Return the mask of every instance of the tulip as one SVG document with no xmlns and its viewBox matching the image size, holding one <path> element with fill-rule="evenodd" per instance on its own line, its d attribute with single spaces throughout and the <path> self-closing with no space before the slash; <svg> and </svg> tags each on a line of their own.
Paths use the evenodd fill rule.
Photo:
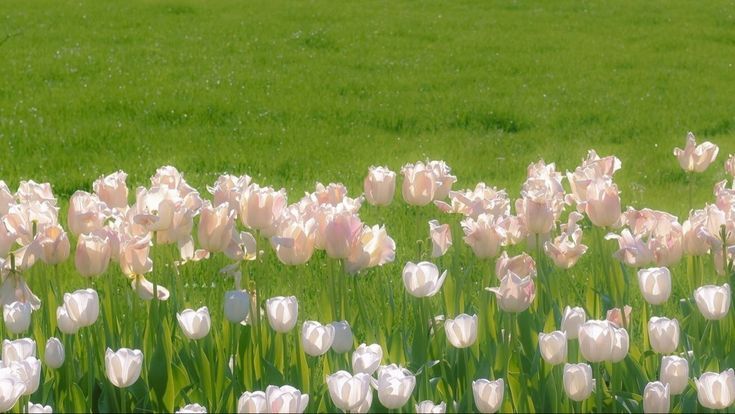
<svg viewBox="0 0 735 414">
<path fill-rule="evenodd" d="M 705 372 L 700 377 L 695 379 L 698 400 L 701 405 L 706 408 L 719 410 L 724 409 L 732 405 L 735 400 L 735 372 L 732 368 L 718 374 L 714 372 Z"/>
<path fill-rule="evenodd" d="M 286 385 L 279 387 L 271 385 L 266 388 L 267 412 L 274 414 L 285 413 L 303 413 L 307 408 L 309 400 L 309 394 L 303 394 L 298 390 L 292 386 Z"/>
<path fill-rule="evenodd" d="M 2 347 L 2 362 L 7 365 L 13 362 L 19 362 L 24 360 L 29 357 L 36 357 L 36 344 L 34 340 L 30 338 L 24 338 L 12 341 L 8 340 L 3 340 Z"/>
<path fill-rule="evenodd" d="M 567 357 L 567 336 L 564 331 L 555 331 L 549 334 L 543 333 L 539 333 L 538 337 L 538 341 L 541 355 L 546 362 L 552 365 L 556 365 L 565 362 Z"/>
<path fill-rule="evenodd" d="M 425 167 L 433 172 L 435 179 L 435 189 L 434 200 L 441 200 L 446 198 L 451 190 L 452 185 L 457 181 L 457 176 L 450 175 L 451 169 L 444 161 L 439 160 L 429 161 Z"/>
<path fill-rule="evenodd" d="M 428 262 L 420 262 L 417 264 L 408 261 L 403 270 L 403 279 L 406 290 L 414 297 L 430 297 L 435 295 L 441 287 L 447 275 L 447 271 L 444 271 L 439 277 L 439 270 L 435 264 Z"/>
<path fill-rule="evenodd" d="M 735 155 L 732 154 L 731 153 L 725 163 L 725 170 L 730 176 L 735 177 Z"/>
<path fill-rule="evenodd" d="M 100 275 L 106 271 L 111 258 L 111 246 L 107 237 L 102 237 L 96 234 L 81 234 L 78 240 L 75 255 L 75 263 L 77 271 L 84 277 L 96 276 Z"/>
<path fill-rule="evenodd" d="M 67 310 L 64 306 L 59 306 L 56 311 L 57 325 L 61 332 L 67 334 L 73 334 L 77 333 L 80 327 L 75 321 L 71 319 Z"/>
<path fill-rule="evenodd" d="M 610 361 L 614 363 L 620 362 L 627 356 L 629 349 L 629 336 L 627 331 L 625 328 L 621 328 L 613 327 L 614 332 L 615 334 L 612 352 L 611 353 Z"/>
<path fill-rule="evenodd" d="M 334 338 L 331 347 L 331 349 L 337 353 L 343 353 L 348 351 L 353 348 L 353 335 L 350 326 L 348 322 L 343 320 L 338 322 L 332 322 L 331 324 L 334 329 Z"/>
<path fill-rule="evenodd" d="M 606 316 L 606 320 L 610 322 L 617 327 L 626 327 L 630 324 L 631 318 L 632 307 L 628 305 L 623 306 L 625 319 L 623 318 L 623 314 L 620 308 L 614 308 L 607 311 Z"/>
<path fill-rule="evenodd" d="M 522 220 L 528 233 L 535 235 L 549 233 L 554 226 L 555 217 L 554 216 L 554 201 L 545 192 L 534 192 L 516 200 L 515 206 L 517 214 Z"/>
<path fill-rule="evenodd" d="M 611 323 L 607 321 L 595 320 L 589 320 L 580 326 L 578 333 L 580 352 L 585 359 L 590 362 L 600 362 L 612 359 L 613 346 L 615 345 L 615 330 Z"/>
<path fill-rule="evenodd" d="M 351 212 L 346 211 L 333 215 L 328 221 L 325 227 L 324 234 L 325 249 L 328 256 L 332 258 L 339 259 L 348 258 L 354 246 L 358 243 L 359 239 L 362 234 L 363 225 L 358 216 Z"/>
<path fill-rule="evenodd" d="M 379 400 L 384 407 L 391 410 L 403 407 L 411 396 L 416 383 L 416 378 L 410 371 L 395 364 L 385 366 L 381 366 L 378 373 L 377 389 Z"/>
<path fill-rule="evenodd" d="M 498 411 L 503 401 L 505 384 L 503 379 L 501 378 L 494 381 L 483 379 L 476 380 L 472 382 L 472 388 L 475 405 L 478 411 L 482 413 L 494 413 Z"/>
<path fill-rule="evenodd" d="M 371 376 L 378 368 L 382 360 L 383 354 L 381 346 L 376 344 L 367 345 L 363 343 L 353 352 L 352 359 L 353 373 L 365 373 Z"/>
<path fill-rule="evenodd" d="M 380 166 L 376 167 L 370 166 L 368 174 L 364 180 L 364 192 L 367 202 L 372 205 L 381 206 L 386 206 L 390 204 L 394 196 L 396 184 L 396 173 L 385 167 Z"/>
<path fill-rule="evenodd" d="M 187 338 L 195 340 L 203 338 L 209 333 L 211 325 L 210 315 L 207 307 L 205 306 L 196 310 L 186 309 L 181 313 L 176 315 L 179 325 Z"/>
<path fill-rule="evenodd" d="M 605 240 L 617 239 L 620 249 L 613 254 L 619 260 L 629 266 L 636 267 L 642 267 L 653 261 L 653 254 L 646 244 L 642 240 L 640 235 L 634 236 L 627 227 L 619 235 L 611 233 L 605 236 Z"/>
<path fill-rule="evenodd" d="M 25 383 L 17 372 L 17 371 L 9 367 L 0 367 L 0 412 L 7 412 L 15 405 L 23 394 L 26 388 Z"/>
<path fill-rule="evenodd" d="M 277 230 L 277 236 L 271 237 L 271 243 L 276 251 L 277 256 L 282 263 L 289 265 L 297 265 L 305 263 L 311 258 L 315 247 L 316 223 L 314 219 L 310 219 L 304 222 L 293 220 L 282 223 Z"/>
<path fill-rule="evenodd" d="M 77 327 L 84 327 L 92 325 L 97 319 L 99 315 L 99 298 L 97 292 L 92 289 L 83 289 L 70 293 L 65 293 L 63 298 L 64 302 L 64 307 L 70 319 Z"/>
<path fill-rule="evenodd" d="M 68 220 L 69 229 L 73 235 L 79 236 L 84 233 L 90 233 L 100 229 L 104 226 L 105 214 L 104 215 L 105 204 L 101 202 L 97 196 L 83 191 L 76 191 L 69 200 Z"/>
<path fill-rule="evenodd" d="M 163 286 L 156 284 L 156 285 L 145 278 L 145 276 L 141 274 L 133 275 L 131 282 L 131 286 L 141 299 L 148 301 L 152 300 L 155 296 L 156 299 L 165 301 L 169 298 L 170 292 Z"/>
<path fill-rule="evenodd" d="M 501 280 L 510 273 L 512 273 L 521 278 L 530 277 L 537 277 L 536 264 L 533 258 L 525 252 L 513 257 L 508 256 L 507 252 L 503 252 L 496 262 L 495 269 L 496 277 Z"/>
<path fill-rule="evenodd" d="M 35 404 L 29 401 L 27 406 L 27 410 L 26 412 L 30 414 L 49 414 L 53 413 L 53 410 L 51 406 L 47 405 L 45 406 L 41 404 Z"/>
<path fill-rule="evenodd" d="M 564 388 L 567 395 L 571 400 L 579 402 L 588 398 L 591 394 L 595 387 L 596 381 L 592 375 L 592 370 L 590 365 L 585 363 L 573 364 L 569 364 L 567 363 L 564 368 L 563 379 Z"/>
<path fill-rule="evenodd" d="M 619 192 L 617 187 L 612 181 L 610 176 L 595 179 L 587 188 L 587 202 L 585 211 L 593 224 L 599 227 L 619 226 L 621 219 L 621 202 Z"/>
<path fill-rule="evenodd" d="M 4 364 L 14 370 L 25 385 L 25 389 L 22 395 L 28 396 L 34 393 L 38 388 L 40 383 L 41 363 L 38 359 L 33 356 L 29 356 L 23 360 L 9 362 L 3 361 Z"/>
<path fill-rule="evenodd" d="M 644 389 L 643 398 L 643 409 L 644 413 L 668 413 L 670 409 L 670 390 L 669 385 L 665 385 L 661 382 L 658 381 L 654 382 L 649 382 Z"/>
<path fill-rule="evenodd" d="M 31 320 L 31 314 L 32 310 L 31 305 L 27 302 L 15 301 L 11 303 L 3 306 L 3 313 L 5 325 L 8 330 L 9 331 L 14 334 L 20 334 L 28 330 Z"/>
<path fill-rule="evenodd" d="M 335 406 L 345 412 L 353 412 L 360 407 L 372 392 L 370 375 L 363 373 L 357 373 L 354 376 L 346 371 L 339 371 L 336 373 L 328 376 L 326 380 L 328 387 L 330 396 Z"/>
<path fill-rule="evenodd" d="M 396 246 L 394 241 L 387 233 L 384 226 L 363 226 L 361 234 L 356 242 L 352 247 L 352 250 L 346 261 L 345 265 L 348 272 L 353 274 L 364 268 L 378 266 L 394 261 Z"/>
<path fill-rule="evenodd" d="M 506 243 L 507 237 L 505 229 L 498 223 L 496 223 L 493 216 L 484 213 L 479 215 L 476 219 L 470 218 L 465 219 L 461 223 L 462 228 L 465 235 L 463 239 L 472 249 L 478 259 L 494 257 L 499 253 L 500 247 Z"/>
<path fill-rule="evenodd" d="M 143 275 L 152 271 L 153 263 L 149 256 L 151 242 L 150 235 L 141 237 L 129 238 L 121 242 L 119 248 L 119 254 L 118 258 L 121 270 L 126 276 Z"/>
<path fill-rule="evenodd" d="M 710 142 L 706 141 L 697 146 L 694 134 L 690 131 L 687 136 L 685 149 L 675 148 L 673 153 L 677 158 L 682 169 L 688 172 L 704 172 L 710 164 L 715 160 L 719 150 L 718 146 Z"/>
<path fill-rule="evenodd" d="M 121 388 L 125 388 L 130 386 L 136 382 L 140 376 L 143 362 L 143 353 L 138 349 L 133 350 L 126 348 L 122 348 L 114 352 L 108 347 L 105 354 L 105 362 L 106 376 L 114 386 Z"/>
<path fill-rule="evenodd" d="M 579 327 L 586 322 L 586 313 L 582 307 L 576 307 L 572 308 L 566 305 L 561 323 L 561 329 L 569 340 L 578 338 Z"/>
<path fill-rule="evenodd" d="M 45 347 L 44 356 L 46 365 L 51 368 L 56 369 L 62 366 L 64 362 L 65 358 L 65 353 L 64 346 L 58 338 L 53 337 L 48 339 Z"/>
<path fill-rule="evenodd" d="M 430 400 L 425 400 L 415 405 L 415 409 L 417 414 L 442 414 L 446 412 L 446 403 L 442 402 L 439 404 L 435 404 Z"/>
<path fill-rule="evenodd" d="M 266 306 L 267 314 L 270 325 L 276 332 L 282 333 L 286 333 L 292 330 L 295 326 L 298 316 L 298 302 L 295 296 L 285 297 L 279 296 L 266 300 Z"/>
<path fill-rule="evenodd" d="M 234 217 L 235 213 L 230 210 L 228 204 L 222 204 L 213 208 L 209 202 L 205 202 L 200 211 L 200 219 L 198 229 L 198 239 L 203 249 L 213 252 L 221 252 L 225 250 L 230 243 L 235 226 Z"/>
<path fill-rule="evenodd" d="M 435 197 L 437 187 L 436 182 L 436 178 L 432 170 L 428 169 L 421 161 L 414 164 L 407 164 L 401 168 L 401 174 L 403 175 L 402 194 L 405 202 L 410 205 L 422 206 L 430 203 Z"/>
<path fill-rule="evenodd" d="M 260 390 L 255 392 L 244 392 L 238 400 L 237 413 L 240 414 L 256 414 L 267 413 L 267 403 L 266 394 Z"/>
<path fill-rule="evenodd" d="M 438 220 L 429 220 L 430 233 L 430 237 L 432 241 L 432 257 L 439 257 L 444 255 L 452 244 L 452 237 L 451 230 L 448 224 L 439 225 Z"/>
<path fill-rule="evenodd" d="M 647 302 L 653 305 L 659 305 L 665 303 L 670 296 L 672 288 L 671 274 L 668 268 L 664 267 L 653 267 L 655 268 L 640 269 L 638 272 L 639 287 L 644 298 Z"/>
<path fill-rule="evenodd" d="M 332 324 L 322 325 L 318 322 L 314 321 L 305 321 L 302 328 L 302 346 L 305 353 L 311 356 L 319 356 L 327 352 L 332 345 L 335 335 L 335 328 Z"/>
<path fill-rule="evenodd" d="M 232 290 L 225 292 L 224 307 L 224 312 L 227 319 L 233 323 L 243 323 L 246 319 L 250 311 L 251 304 L 250 295 L 245 290 Z"/>
<path fill-rule="evenodd" d="M 673 353 L 678 346 L 680 331 L 678 322 L 676 319 L 672 319 L 655 317 L 651 317 L 648 323 L 649 339 L 652 348 L 655 352 L 664 354 Z"/>
<path fill-rule="evenodd" d="M 39 241 L 41 252 L 41 260 L 47 264 L 52 265 L 58 264 L 64 262 L 69 257 L 70 251 L 70 243 L 67 235 L 60 225 L 51 225 L 53 226 L 48 226 L 42 230 Z"/>
<path fill-rule="evenodd" d="M 471 316 L 463 313 L 458 316 L 454 319 L 446 319 L 444 326 L 447 338 L 452 345 L 457 348 L 466 348 L 474 344 L 477 338 L 477 333 L 478 329 L 477 324 L 478 318 L 476 314 Z"/>
<path fill-rule="evenodd" d="M 548 241 L 544 243 L 544 251 L 554 262 L 556 266 L 565 269 L 571 268 L 588 249 L 587 245 L 581 244 L 582 230 L 576 223 L 584 217 L 577 212 L 572 212 L 569 216 L 566 226 L 562 225 L 562 234 L 557 237 L 552 241 Z"/>
<path fill-rule="evenodd" d="M 724 318 L 727 314 L 730 307 L 731 297 L 731 290 L 729 285 L 726 283 L 722 286 L 708 285 L 700 287 L 694 291 L 694 297 L 697 305 L 706 320 L 719 320 Z"/>
<path fill-rule="evenodd" d="M 206 408 L 200 405 L 201 404 L 189 404 L 176 411 L 176 414 L 193 413 L 207 413 L 207 412 Z"/>
<path fill-rule="evenodd" d="M 121 170 L 106 176 L 100 176 L 93 184 L 93 191 L 98 195 L 99 199 L 112 208 L 124 209 L 128 204 L 128 190 L 126 182 L 127 174 Z"/>
<path fill-rule="evenodd" d="M 487 288 L 485 289 L 496 294 L 499 307 L 504 311 L 509 312 L 522 312 L 529 308 L 535 296 L 535 286 L 531 277 L 520 278 L 511 272 L 501 279 L 501 285 L 497 288 Z"/>
<path fill-rule="evenodd" d="M 283 189 L 277 191 L 270 187 L 261 187 L 256 184 L 250 184 L 240 197 L 240 218 L 243 224 L 252 229 L 259 230 L 265 237 L 270 237 L 274 230 L 274 225 L 288 204 L 285 190 Z"/>
<path fill-rule="evenodd" d="M 660 381 L 670 386 L 670 391 L 671 395 L 677 395 L 682 394 L 688 385 L 689 377 L 689 365 L 687 359 L 677 356 L 663 356 L 660 369 Z"/>
</svg>

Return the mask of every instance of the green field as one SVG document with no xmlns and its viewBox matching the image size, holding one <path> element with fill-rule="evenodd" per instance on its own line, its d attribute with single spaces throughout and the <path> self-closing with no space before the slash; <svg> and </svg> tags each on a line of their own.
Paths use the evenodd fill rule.
<svg viewBox="0 0 735 414">
<path fill-rule="evenodd" d="M 574 169 L 591 149 L 621 158 L 623 167 L 615 176 L 625 206 L 665 210 L 685 220 L 690 208 L 714 202 L 712 186 L 727 176 L 721 165 L 735 148 L 735 2 L 640 1 L 433 1 L 359 2 L 289 1 L 51 1 L 0 0 L 0 144 L 4 149 L 0 178 L 14 191 L 22 179 L 51 183 L 62 208 L 60 217 L 65 228 L 68 199 L 78 189 L 90 191 L 94 179 L 121 169 L 127 172 L 132 203 L 136 186 L 147 186 L 157 167 L 173 164 L 207 199 L 206 189 L 221 173 L 250 174 L 258 184 L 285 188 L 294 203 L 317 182 L 344 182 L 353 198 L 362 193 L 362 181 L 370 165 L 385 165 L 397 172 L 403 164 L 428 159 L 445 159 L 458 179 L 454 189 L 473 188 L 479 181 L 505 189 L 515 200 L 529 164 L 543 158 L 563 172 Z M 496 282 L 491 261 L 477 261 L 461 239 L 460 216 L 447 216 L 433 206 L 418 208 L 404 204 L 399 193 L 387 209 L 365 205 L 359 212 L 365 224 L 384 224 L 398 245 L 395 262 L 348 280 L 346 310 L 335 309 L 321 287 L 341 270 L 320 251 L 306 266 L 281 266 L 266 239 L 258 236 L 262 257 L 242 267 L 261 298 L 295 294 L 301 303 L 299 322 L 310 318 L 326 322 L 337 314 L 353 316 L 356 342 L 381 343 L 386 351 L 385 363 L 401 363 L 416 372 L 430 356 L 444 361 L 435 367 L 420 378 L 409 411 L 421 400 L 458 400 L 460 410 L 473 410 L 470 380 L 496 373 L 532 371 L 509 380 L 503 411 L 587 409 L 562 398 L 561 372 L 539 363 L 534 326 L 514 359 L 499 341 L 499 323 L 508 323 L 483 287 Z M 146 356 L 143 378 L 128 392 L 126 410 L 171 411 L 189 402 L 203 403 L 211 412 L 233 410 L 242 391 L 264 390 L 269 383 L 290 383 L 312 392 L 311 410 L 336 410 L 320 377 L 349 367 L 349 357 L 337 354 L 316 362 L 288 345 L 298 343 L 300 325 L 281 342 L 271 333 L 251 340 L 251 327 L 233 328 L 222 316 L 222 293 L 233 286 L 216 272 L 230 262 L 220 254 L 174 274 L 175 247 L 155 245 L 151 251 L 155 269 L 150 278 L 172 289 L 172 299 L 159 304 L 138 300 L 113 262 L 105 279 L 94 282 L 103 303 L 101 322 L 76 336 L 63 336 L 67 351 L 66 367 L 58 371 L 44 368 L 40 389 L 30 400 L 51 404 L 59 411 L 120 410 L 119 397 L 104 376 L 104 347 L 138 347 Z M 427 257 L 428 219 L 451 223 L 455 246 L 436 264 L 450 271 L 457 297 L 436 296 L 427 310 L 404 292 L 400 276 L 404 263 Z M 636 308 L 631 334 L 631 361 L 609 378 L 610 385 L 623 384 L 617 400 L 609 390 L 603 404 L 608 410 L 623 411 L 628 401 L 640 401 L 643 384 L 656 380 L 657 366 L 644 338 L 646 320 L 633 269 L 627 287 Z M 93 285 L 75 273 L 73 258 L 55 269 L 37 264 L 26 277 L 44 303 L 31 328 L 40 350 L 55 330 L 54 313 L 63 293 Z M 440 335 L 428 342 L 417 342 L 415 315 L 431 311 L 437 314 L 477 313 L 483 317 L 480 343 L 472 347 L 475 368 Z M 570 272 L 554 272 L 561 307 L 590 292 L 590 275 L 621 271 L 608 257 L 616 243 L 606 242 L 603 253 L 596 243 L 602 235 L 586 222 L 584 241 L 591 250 Z M 734 367 L 732 311 L 725 326 L 716 329 L 692 316 L 687 325 L 694 348 L 706 353 L 691 374 Z M 720 156 L 706 172 L 693 177 L 693 204 L 689 204 L 689 179 L 672 154 L 673 147 L 683 147 L 687 132 L 720 145 Z M 213 314 L 212 334 L 198 346 L 181 337 L 174 313 L 207 304 Z M 676 299 L 691 296 L 686 277 L 698 263 L 686 260 L 674 267 Z M 243 371 L 233 379 L 225 367 L 237 334 L 242 345 Z M 679 413 L 697 409 L 696 386 L 671 403 Z M 691 310 L 673 300 L 656 311 L 685 320 Z M 554 329 L 558 321 L 521 316 L 518 322 Z M 252 373 L 246 361 L 264 353 L 273 361 L 256 363 Z M 709 258 L 705 258 L 706 282 L 717 283 Z M 711 353 L 702 337 L 720 344 Z M 356 308 L 357 296 L 368 302 Z M 600 312 L 610 303 L 597 303 Z"/>
</svg>

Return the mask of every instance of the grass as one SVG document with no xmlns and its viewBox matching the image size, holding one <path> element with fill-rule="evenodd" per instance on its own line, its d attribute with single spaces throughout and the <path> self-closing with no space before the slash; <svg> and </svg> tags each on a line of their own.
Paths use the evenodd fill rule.
<svg viewBox="0 0 735 414">
<path fill-rule="evenodd" d="M 572 170 L 591 148 L 623 159 L 623 168 L 615 177 L 626 205 L 667 210 L 683 219 L 689 210 L 687 181 L 672 153 L 690 131 L 721 146 L 718 162 L 695 179 L 694 207 L 712 201 L 712 184 L 725 177 L 721 162 L 735 149 L 735 115 L 732 110 L 735 43 L 731 0 L 710 2 L 705 7 L 685 1 L 430 2 L 126 1 L 2 1 L 0 11 L 0 53 L 0 142 L 5 150 L 0 175 L 13 189 L 24 178 L 50 182 L 63 207 L 76 189 L 89 190 L 97 176 L 124 169 L 131 189 L 146 184 L 159 165 L 174 164 L 201 193 L 221 173 L 250 174 L 260 184 L 287 188 L 292 203 L 317 182 L 343 182 L 356 196 L 368 166 L 380 164 L 398 170 L 403 164 L 426 158 L 446 160 L 460 180 L 454 188 L 469 188 L 479 181 L 505 188 L 516 198 L 528 164 L 541 158 L 557 163 L 559 171 Z M 190 402 L 206 402 L 210 411 L 234 408 L 227 398 L 280 380 L 312 388 L 312 410 L 331 408 L 325 387 L 304 376 L 304 367 L 329 374 L 346 363 L 337 355 L 315 367 L 298 350 L 280 358 L 284 345 L 273 335 L 260 336 L 246 327 L 239 330 L 222 321 L 221 294 L 232 287 L 215 273 L 228 262 L 222 257 L 190 265 L 177 279 L 170 265 L 175 256 L 169 246 L 154 246 L 155 280 L 180 293 L 164 304 L 142 303 L 126 288 L 117 268 L 108 272 L 116 277 L 98 281 L 106 327 L 65 339 L 70 359 L 82 358 L 78 365 L 60 374 L 47 370 L 36 400 L 54 402 L 67 411 L 116 408 L 119 401 L 101 375 L 101 352 L 91 357 L 83 349 L 128 346 L 145 350 L 144 379 L 125 396 L 144 409 L 171 410 Z M 494 328 L 508 323 L 482 289 L 490 280 L 492 263 L 475 261 L 462 241 L 457 218 L 441 215 L 434 207 L 410 208 L 399 202 L 386 209 L 365 206 L 360 213 L 366 223 L 384 223 L 399 246 L 395 263 L 366 273 L 348 292 L 368 292 L 368 305 L 391 306 L 383 313 L 347 308 L 358 341 L 380 342 L 393 361 L 420 370 L 429 354 L 441 361 L 418 381 L 416 398 L 457 399 L 465 410 L 472 407 L 466 379 L 475 374 L 532 372 L 547 381 L 542 385 L 521 376 L 506 380 L 515 405 L 502 408 L 570 410 L 569 402 L 551 401 L 560 393 L 561 372 L 548 371 L 534 352 L 535 332 L 518 333 L 527 346 L 515 358 Z M 248 279 L 255 281 L 261 298 L 295 293 L 301 302 L 300 319 L 328 321 L 338 315 L 328 295 L 317 287 L 336 270 L 321 254 L 303 267 L 280 266 L 264 239 L 258 240 L 263 256 L 244 268 Z M 453 276 L 444 295 L 421 307 L 404 294 L 399 275 L 404 263 L 425 255 L 426 222 L 434 217 L 453 224 L 455 247 L 437 263 Z M 447 348 L 442 334 L 429 343 L 410 343 L 415 320 L 400 314 L 479 312 L 484 332 L 469 356 Z M 590 229 L 584 235 L 591 252 L 554 287 L 570 302 L 602 274 L 619 272 L 595 250 Z M 641 383 L 655 377 L 655 366 L 638 322 L 631 330 L 632 353 L 622 372 L 635 379 L 625 384 L 624 398 L 640 401 Z M 207 304 L 213 312 L 213 334 L 200 345 L 183 341 L 172 315 L 178 310 Z M 240 378 L 232 381 L 224 367 L 236 335 L 240 335 L 244 363 L 262 352 L 278 359 L 254 368 L 243 363 Z M 75 274 L 71 261 L 58 268 L 63 292 L 91 284 Z M 688 326 L 694 340 L 717 338 L 718 331 L 693 316 Z M 702 359 L 702 366 L 732 368 L 733 358 L 717 349 Z M 27 275 L 37 295 L 53 270 L 38 265 Z M 39 324 L 34 316 L 34 335 L 42 347 L 54 326 Z M 684 263 L 674 270 L 679 295 L 686 295 Z M 521 317 L 517 323 L 550 327 L 559 321 Z M 52 312 L 60 299 L 50 292 L 42 310 Z M 690 310 L 673 303 L 666 311 L 684 318 Z M 690 394 L 677 406 L 688 412 L 697 397 Z M 621 401 L 608 399 L 605 406 L 622 411 Z M 410 345 L 428 349 L 428 355 L 414 353 Z M 294 331 L 284 341 L 298 342 Z M 127 301 L 111 301 L 118 294 Z"/>
</svg>

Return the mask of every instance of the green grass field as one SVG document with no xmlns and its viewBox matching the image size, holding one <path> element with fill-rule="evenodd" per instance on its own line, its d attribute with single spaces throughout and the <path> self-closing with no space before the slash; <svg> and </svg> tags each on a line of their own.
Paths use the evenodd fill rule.
<svg viewBox="0 0 735 414">
<path fill-rule="evenodd" d="M 0 144 L 5 149 L 0 176 L 14 191 L 20 180 L 50 181 L 62 207 L 60 216 L 65 226 L 68 198 L 78 189 L 90 191 L 94 179 L 122 168 L 127 174 L 131 194 L 163 165 L 174 165 L 202 195 L 221 173 L 250 174 L 258 184 L 286 188 L 293 203 L 318 182 L 344 182 L 353 197 L 359 195 L 369 165 L 386 165 L 397 172 L 403 164 L 428 158 L 445 160 L 458 178 L 455 189 L 473 188 L 479 180 L 506 190 L 516 199 L 528 165 L 540 159 L 556 163 L 559 171 L 573 170 L 592 147 L 601 155 L 617 155 L 624 166 L 615 176 L 625 206 L 666 210 L 684 220 L 690 208 L 687 177 L 672 154 L 673 147 L 683 147 L 687 131 L 721 146 L 719 158 L 707 171 L 694 177 L 693 207 L 713 202 L 712 185 L 726 176 L 721 164 L 735 149 L 735 2 L 638 1 L 483 2 L 461 1 L 398 2 L 162 1 L 42 1 L 4 0 L 0 4 Z M 299 321 L 349 315 L 359 321 L 353 327 L 357 342 L 382 343 L 388 361 L 408 365 L 415 373 L 431 355 L 442 361 L 418 379 L 414 400 L 457 400 L 463 410 L 474 409 L 467 381 L 494 373 L 530 373 L 509 379 L 503 411 L 593 409 L 562 400 L 561 371 L 542 365 L 529 330 L 520 356 L 512 357 L 495 330 L 507 322 L 484 287 L 494 282 L 492 261 L 477 261 L 461 239 L 460 217 L 442 214 L 435 207 L 409 208 L 397 196 L 390 208 L 363 207 L 359 214 L 366 224 L 384 223 L 397 244 L 396 261 L 348 282 L 349 306 L 363 291 L 368 308 L 337 310 L 320 287 L 340 270 L 320 251 L 306 266 L 286 267 L 279 263 L 265 238 L 257 237 L 263 257 L 242 267 L 261 297 L 296 294 L 301 304 Z M 126 394 L 127 410 L 170 411 L 192 401 L 207 405 L 210 412 L 234 410 L 233 402 L 243 391 L 261 389 L 274 382 L 295 384 L 312 393 L 311 410 L 335 410 L 321 376 L 349 367 L 348 358 L 335 354 L 318 364 L 298 350 L 298 331 L 282 337 L 232 325 L 222 318 L 222 293 L 233 287 L 216 273 L 229 262 L 220 254 L 205 262 L 191 264 L 177 277 L 171 266 L 177 252 L 172 246 L 153 246 L 154 280 L 172 289 L 171 301 L 147 304 L 136 297 L 114 263 L 106 279 L 94 282 L 102 301 L 102 327 L 65 339 L 68 367 L 56 372 L 44 368 L 41 388 L 30 400 L 52 404 L 59 412 L 119 409 L 120 400 L 102 374 L 104 347 L 139 347 L 147 357 L 143 378 Z M 437 264 L 454 276 L 446 291 L 424 307 L 405 294 L 399 277 L 404 264 L 426 256 L 427 220 L 452 223 L 454 246 Z M 73 259 L 55 269 L 39 264 L 26 277 L 44 303 L 31 328 L 40 348 L 55 331 L 54 313 L 63 293 L 92 285 L 75 273 Z M 430 312 L 482 314 L 482 339 L 471 350 L 475 368 L 440 336 L 426 343 L 415 339 L 415 315 Z M 655 380 L 658 362 L 646 347 L 645 318 L 632 322 L 630 362 L 609 378 L 610 385 L 622 384 L 618 400 L 608 391 L 605 407 L 619 412 L 629 407 L 623 401 L 640 401 L 641 385 Z M 568 302 L 589 293 L 589 275 L 620 271 L 598 250 L 593 229 L 584 228 L 590 251 L 570 272 L 559 272 L 554 287 Z M 175 311 L 209 304 L 213 320 L 212 335 L 195 345 L 178 334 Z M 712 339 L 732 351 L 733 313 L 720 331 L 691 316 L 691 340 Z M 691 373 L 733 367 L 735 358 L 722 347 L 710 352 Z M 690 294 L 685 277 L 697 263 L 684 261 L 673 268 L 677 299 Z M 233 381 L 225 366 L 239 334 L 242 370 Z M 687 395 L 671 401 L 678 413 L 699 408 L 691 386 Z M 519 317 L 518 323 L 557 329 L 551 319 Z M 673 299 L 663 310 L 682 319 L 691 315 Z M 645 308 L 630 270 L 631 302 Z M 249 367 L 245 361 L 259 356 L 268 358 Z M 708 260 L 706 281 L 715 282 Z"/>
</svg>

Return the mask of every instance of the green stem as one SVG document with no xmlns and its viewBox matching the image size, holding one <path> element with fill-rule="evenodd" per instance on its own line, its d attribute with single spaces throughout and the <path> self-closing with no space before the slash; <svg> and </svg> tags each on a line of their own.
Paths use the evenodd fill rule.
<svg viewBox="0 0 735 414">
<path fill-rule="evenodd" d="M 596 362 L 598 363 L 593 363 L 595 375 L 596 389 L 595 393 L 596 401 L 596 410 L 598 414 L 603 412 L 603 379 L 601 373 L 601 366 L 602 362 Z"/>
</svg>

